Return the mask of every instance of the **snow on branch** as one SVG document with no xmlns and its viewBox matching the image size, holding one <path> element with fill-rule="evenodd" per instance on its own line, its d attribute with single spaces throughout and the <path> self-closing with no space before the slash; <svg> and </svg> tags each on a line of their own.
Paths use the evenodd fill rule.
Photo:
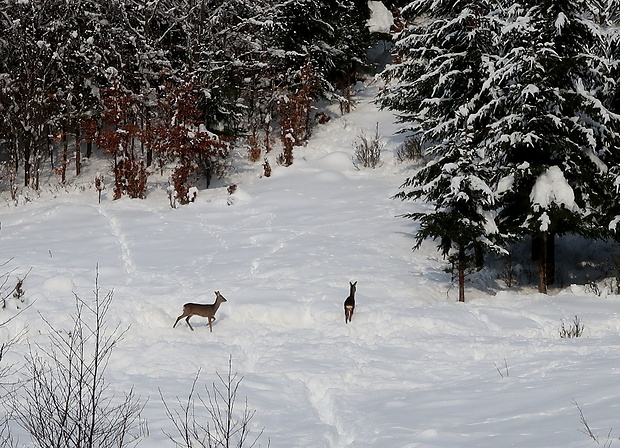
<svg viewBox="0 0 620 448">
<path fill-rule="evenodd" d="M 556 32 L 558 36 L 562 36 L 562 31 L 568 21 L 568 19 L 564 13 L 560 12 L 557 17 L 555 23 Z"/>
<path fill-rule="evenodd" d="M 542 209 L 550 209 L 553 205 L 565 208 L 572 211 L 578 211 L 579 208 L 575 202 L 575 195 L 573 190 L 568 183 L 561 169 L 557 166 L 550 166 L 542 175 L 538 177 L 530 195 L 530 199 L 534 210 L 538 211 Z"/>
</svg>

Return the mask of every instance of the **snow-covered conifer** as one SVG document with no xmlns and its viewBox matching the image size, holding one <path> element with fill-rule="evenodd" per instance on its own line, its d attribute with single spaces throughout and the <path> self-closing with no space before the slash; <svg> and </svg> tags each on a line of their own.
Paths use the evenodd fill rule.
<svg viewBox="0 0 620 448">
<path fill-rule="evenodd" d="M 464 300 L 464 272 L 477 253 L 484 248 L 499 249 L 501 238 L 494 223 L 495 198 L 490 182 L 493 174 L 484 145 L 482 130 L 471 124 L 472 116 L 477 113 L 478 95 L 486 78 L 496 40 L 498 23 L 495 10 L 490 2 L 473 0 L 465 1 L 429 1 L 419 0 L 409 4 L 404 11 L 413 22 L 398 35 L 396 41 L 397 64 L 387 68 L 384 75 L 395 83 L 387 87 L 380 99 L 382 105 L 398 111 L 400 120 L 405 124 L 402 130 L 421 137 L 429 163 L 407 179 L 397 197 L 404 199 L 423 199 L 434 204 L 429 213 L 407 215 L 422 222 L 417 237 L 417 248 L 426 238 L 439 239 L 439 248 L 443 255 L 452 258 L 459 271 L 460 300 Z"/>
<path fill-rule="evenodd" d="M 612 143 L 618 140 L 618 117 L 609 110 L 604 101 L 608 78 L 596 48 L 602 38 L 599 26 L 593 18 L 586 1 L 579 0 L 551 0 L 546 2 L 528 1 L 512 4 L 501 37 L 503 52 L 494 64 L 481 93 L 482 107 L 473 125 L 485 130 L 488 152 L 495 161 L 497 177 L 496 185 L 501 186 L 501 200 L 498 215 L 500 228 L 530 236 L 540 243 L 540 291 L 544 292 L 553 279 L 553 267 L 547 263 L 548 238 L 567 233 L 595 236 L 603 220 L 604 200 L 606 196 L 608 168 L 606 163 Z"/>
</svg>

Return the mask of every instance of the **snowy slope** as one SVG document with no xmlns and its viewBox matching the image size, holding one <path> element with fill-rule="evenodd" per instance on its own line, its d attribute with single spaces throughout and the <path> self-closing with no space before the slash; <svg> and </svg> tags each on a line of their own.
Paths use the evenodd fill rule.
<svg viewBox="0 0 620 448">
<path fill-rule="evenodd" d="M 48 330 L 41 315 L 58 328 L 69 327 L 75 294 L 85 300 L 92 298 L 97 265 L 102 293 L 113 290 L 114 298 L 108 317 L 109 325 L 129 329 L 113 355 L 106 375 L 113 391 L 120 395 L 132 387 L 147 402 L 142 416 L 149 426 L 140 447 L 174 446 L 165 434 L 175 430 L 166 416 L 158 390 L 172 402 L 187 395 L 196 372 L 200 369 L 199 389 L 217 380 L 216 373 L 226 374 L 230 357 L 235 371 L 243 376 L 240 394 L 256 412 L 251 424 L 256 432 L 265 429 L 259 445 L 276 448 L 413 447 L 572 447 L 597 446 L 581 430 L 578 402 L 601 443 L 619 435 L 617 382 L 620 378 L 619 296 L 586 294 L 584 288 L 570 287 L 545 297 L 526 289 L 500 291 L 488 278 L 469 286 L 467 304 L 456 303 L 449 276 L 431 241 L 412 254 L 414 223 L 396 216 L 425 206 L 390 200 L 408 173 L 408 166 L 394 163 L 393 151 L 400 142 L 391 114 L 375 108 L 372 88 L 360 94 L 355 112 L 318 128 L 307 147 L 296 150 L 294 164 L 286 169 L 273 163 L 273 177 L 261 178 L 259 168 L 239 170 L 231 179 L 239 188 L 230 199 L 224 185 L 200 192 L 196 203 L 171 210 L 164 192 L 154 188 L 146 200 L 98 201 L 91 186 L 58 194 L 49 188 L 33 201 L 15 206 L 7 202 L 1 212 L 0 249 L 15 277 L 29 273 L 24 287 L 31 307 L 0 330 L 5 339 L 25 329 L 25 336 L 13 348 L 7 361 L 21 362 L 30 342 L 46 345 Z M 356 170 L 352 163 L 353 144 L 362 132 L 371 135 L 377 121 L 386 146 L 385 164 L 377 170 Z M 193 318 L 194 333 L 181 321 L 175 330 L 171 327 L 186 301 L 212 303 L 216 289 L 229 300 L 221 306 L 211 334 L 205 319 Z M 577 314 L 585 325 L 584 338 L 559 339 L 558 328 Z M 348 295 L 348 281 L 358 281 L 356 313 L 351 324 L 345 325 L 342 303 Z M 2 312 L 5 320 L 15 314 L 15 302 Z M 14 429 L 24 444 L 30 442 L 19 427 Z"/>
</svg>

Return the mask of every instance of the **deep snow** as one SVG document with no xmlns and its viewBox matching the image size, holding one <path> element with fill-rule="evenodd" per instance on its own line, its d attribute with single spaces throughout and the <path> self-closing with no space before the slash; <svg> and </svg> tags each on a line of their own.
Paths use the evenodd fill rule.
<svg viewBox="0 0 620 448">
<path fill-rule="evenodd" d="M 16 205 L 5 199 L 0 214 L 0 247 L 12 279 L 28 274 L 24 287 L 30 308 L 0 329 L 3 339 L 26 330 L 5 361 L 22 363 L 30 341 L 46 345 L 48 330 L 41 315 L 58 328 L 69 327 L 75 292 L 82 300 L 92 299 L 97 268 L 102 294 L 113 290 L 114 298 L 108 317 L 110 327 L 130 328 L 114 352 L 106 375 L 112 391 L 119 395 L 133 387 L 146 402 L 142 415 L 149 427 L 140 447 L 174 446 L 163 432 L 174 433 L 159 397 L 158 388 L 170 403 L 186 395 L 199 368 L 199 392 L 226 373 L 231 356 L 234 371 L 243 376 L 240 394 L 256 412 L 252 422 L 255 435 L 264 428 L 259 444 L 275 448 L 414 447 L 581 447 L 597 445 L 584 434 L 576 401 L 602 444 L 619 435 L 617 383 L 620 379 L 620 299 L 601 286 L 600 296 L 591 288 L 572 286 L 573 276 L 597 275 L 595 266 L 612 255 L 607 245 L 569 245 L 567 258 L 583 261 L 560 274 L 563 285 L 545 297 L 526 286 L 507 288 L 489 270 L 471 277 L 465 304 L 455 302 L 457 292 L 432 241 L 424 244 L 418 252 L 411 252 L 416 224 L 397 215 L 428 206 L 391 200 L 413 166 L 396 163 L 393 152 L 402 140 L 388 111 L 378 111 L 372 100 L 376 85 L 360 93 L 355 111 L 318 128 L 306 148 L 296 148 L 294 164 L 286 169 L 275 164 L 272 178 L 261 178 L 261 167 L 240 166 L 222 185 L 200 191 L 196 203 L 171 210 L 162 184 L 153 185 L 146 200 L 112 200 L 109 192 L 99 205 L 90 178 L 105 167 L 90 165 L 80 181 L 64 188 L 48 184 L 38 196 Z M 386 148 L 381 168 L 357 170 L 352 163 L 353 146 L 362 132 L 371 136 L 377 122 Z M 205 319 L 193 317 L 194 333 L 181 321 L 175 330 L 171 327 L 186 301 L 212 303 L 217 289 L 229 300 L 221 306 L 211 334 Z M 578 315 L 586 328 L 583 338 L 561 340 L 558 328 Z M 348 296 L 348 281 L 357 281 L 356 310 L 351 324 L 344 324 L 343 300 Z M 0 312 L 4 321 L 15 314 L 17 303 L 9 299 L 8 308 Z M 13 428 L 23 444 L 31 442 L 19 428 Z M 226 184 L 237 183 L 238 191 L 229 197 Z M 520 267 L 523 277 L 529 268 Z"/>
</svg>

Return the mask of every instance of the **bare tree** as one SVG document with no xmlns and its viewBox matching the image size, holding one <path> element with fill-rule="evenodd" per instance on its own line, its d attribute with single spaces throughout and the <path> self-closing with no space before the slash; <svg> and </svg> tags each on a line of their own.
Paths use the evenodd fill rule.
<svg viewBox="0 0 620 448">
<path fill-rule="evenodd" d="M 105 319 L 113 298 L 113 290 L 101 298 L 97 273 L 93 303 L 86 303 L 75 294 L 75 312 L 72 318 L 73 326 L 67 330 L 55 328 L 43 315 L 43 320 L 50 329 L 49 348 L 36 344 L 31 346 L 26 361 L 27 380 L 12 400 L 11 409 L 18 424 L 31 435 L 33 446 L 51 448 L 105 448 L 133 446 L 138 438 L 133 435 L 139 424 L 139 415 L 143 406 L 132 390 L 119 397 L 110 392 L 104 376 L 112 351 L 128 330 L 120 330 L 118 325 L 110 332 Z"/>
<path fill-rule="evenodd" d="M 11 419 L 11 411 L 4 406 L 7 402 L 7 398 L 14 392 L 19 383 L 12 382 L 8 379 L 17 371 L 15 365 L 9 362 L 7 363 L 6 356 L 12 346 L 18 342 L 23 336 L 25 331 L 23 330 L 3 341 L 0 344 L 0 404 L 3 405 L 3 413 L 0 417 L 0 447 L 4 447 L 8 448 L 17 447 L 17 441 L 13 437 L 9 423 Z M 23 284 L 28 274 L 27 274 L 13 282 L 12 277 L 16 269 L 6 271 L 0 275 L 0 303 L 2 303 L 2 310 L 6 309 L 8 300 L 12 298 L 24 304 L 24 293 Z M 8 318 L 3 316 L 0 327 L 5 327 L 22 313 L 29 308 L 32 304 L 20 308 L 17 312 Z M 0 267 L 5 268 L 11 260 L 9 259 L 1 264 Z"/>
<path fill-rule="evenodd" d="M 174 435 L 164 432 L 177 447 L 190 448 L 233 448 L 254 447 L 263 433 L 262 429 L 255 438 L 250 438 L 250 422 L 254 416 L 256 411 L 249 411 L 246 397 L 244 409 L 238 413 L 235 408 L 239 386 L 243 379 L 236 373 L 232 374 L 232 358 L 229 358 L 228 374 L 224 376 L 217 373 L 219 384 L 213 382 L 211 388 L 205 387 L 206 399 L 197 394 L 196 387 L 200 374 L 200 369 L 193 380 L 187 399 L 183 401 L 177 396 L 177 408 L 173 409 L 169 406 L 160 389 L 160 395 L 165 407 L 167 415 L 174 425 L 178 434 Z M 207 421 L 201 424 L 202 419 Z"/>
<path fill-rule="evenodd" d="M 602 440 L 593 430 L 589 424 L 584 414 L 582 406 L 578 404 L 577 400 L 573 400 L 573 404 L 577 407 L 580 415 L 580 421 L 582 425 L 582 429 L 578 430 L 587 436 L 599 445 L 603 445 L 604 448 L 610 448 L 614 440 L 618 440 L 618 438 L 611 435 L 612 431 L 611 429 L 608 431 L 606 439 Z"/>
</svg>

